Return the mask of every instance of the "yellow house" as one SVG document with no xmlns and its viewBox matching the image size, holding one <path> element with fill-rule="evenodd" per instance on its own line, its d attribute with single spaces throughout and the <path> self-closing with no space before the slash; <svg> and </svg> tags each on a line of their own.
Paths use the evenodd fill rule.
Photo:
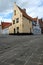
<svg viewBox="0 0 43 65">
<path fill-rule="evenodd" d="M 32 33 L 32 18 L 31 17 L 27 15 L 26 10 L 27 9 L 21 9 L 18 5 L 17 7 L 16 3 L 14 3 L 14 10 L 12 20 L 12 26 L 9 27 L 9 34 L 10 34 L 23 33 L 23 34 L 26 33 L 24 34 L 31 33 Z"/>
</svg>

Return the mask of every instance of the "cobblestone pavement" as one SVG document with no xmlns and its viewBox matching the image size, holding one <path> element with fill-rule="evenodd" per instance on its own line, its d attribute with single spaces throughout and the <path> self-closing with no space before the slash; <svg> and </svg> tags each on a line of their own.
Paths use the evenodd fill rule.
<svg viewBox="0 0 43 65">
<path fill-rule="evenodd" d="M 28 35 L 24 36 L 26 35 L 22 36 L 18 36 L 17 35 L 15 36 L 14 36 L 10 35 L 12 36 L 8 35 L 0 35 L 0 65 L 43 65 L 43 35 Z"/>
</svg>

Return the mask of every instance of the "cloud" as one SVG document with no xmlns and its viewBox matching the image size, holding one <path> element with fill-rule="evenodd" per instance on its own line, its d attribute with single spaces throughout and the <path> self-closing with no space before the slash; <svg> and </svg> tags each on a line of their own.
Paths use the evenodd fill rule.
<svg viewBox="0 0 43 65">
<path fill-rule="evenodd" d="M 18 6 L 20 6 L 22 8 L 26 8 L 27 12 L 30 16 L 34 17 L 38 16 L 39 18 L 43 17 L 43 0 L 0 0 L 0 21 L 3 20 L 7 20 L 8 19 L 9 20 L 10 19 L 11 21 L 13 13 L 14 2 L 16 2 Z"/>
<path fill-rule="evenodd" d="M 12 9 L 13 4 L 11 0 L 0 0 L 0 12 L 3 12 L 9 9 Z"/>
<path fill-rule="evenodd" d="M 6 21 L 11 22 L 12 21 L 12 17 L 13 11 L 11 10 L 7 10 L 4 12 L 0 13 L 0 22 L 3 21 L 8 22 Z"/>
<path fill-rule="evenodd" d="M 7 10 L 7 11 L 3 13 L 3 18 L 9 18 L 7 19 L 12 18 L 13 10 Z"/>
<path fill-rule="evenodd" d="M 12 22 L 12 19 L 8 18 L 9 19 L 5 18 L 2 18 L 4 17 L 0 16 L 0 23 L 1 25 L 1 21 L 6 22 Z"/>
<path fill-rule="evenodd" d="M 12 20 L 11 19 L 7 19 L 5 18 L 1 21 L 8 22 L 12 22 Z"/>
<path fill-rule="evenodd" d="M 30 16 L 35 17 L 39 16 L 37 17 L 42 18 L 43 18 L 43 6 L 39 6 L 41 7 L 37 7 L 27 8 L 27 12 Z"/>
</svg>

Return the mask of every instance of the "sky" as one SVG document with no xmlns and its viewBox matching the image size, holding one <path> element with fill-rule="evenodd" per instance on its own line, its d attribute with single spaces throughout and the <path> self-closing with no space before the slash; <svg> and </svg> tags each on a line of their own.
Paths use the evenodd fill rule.
<svg viewBox="0 0 43 65">
<path fill-rule="evenodd" d="M 29 15 L 34 18 L 35 17 L 39 16 L 37 17 L 39 18 L 43 18 L 43 0 L 0 0 L 0 22 L 3 21 L 7 22 L 11 22 L 12 20 L 13 12 L 14 2 L 16 2 L 16 4 L 22 8 L 25 8 L 28 15 Z"/>
</svg>

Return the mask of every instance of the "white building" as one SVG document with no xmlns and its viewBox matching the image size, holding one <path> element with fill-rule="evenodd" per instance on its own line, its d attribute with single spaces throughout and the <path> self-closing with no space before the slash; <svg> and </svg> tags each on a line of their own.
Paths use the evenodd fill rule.
<svg viewBox="0 0 43 65">
<path fill-rule="evenodd" d="M 9 34 L 9 30 L 10 29 L 6 28 L 2 30 L 2 34 Z"/>
<path fill-rule="evenodd" d="M 38 18 L 34 18 L 33 25 L 33 34 L 41 34 L 41 28 L 40 27 Z"/>
<path fill-rule="evenodd" d="M 2 30 L 2 34 L 9 34 L 9 26 L 13 25 L 11 24 L 13 23 L 5 22 L 1 22 Z"/>
</svg>

